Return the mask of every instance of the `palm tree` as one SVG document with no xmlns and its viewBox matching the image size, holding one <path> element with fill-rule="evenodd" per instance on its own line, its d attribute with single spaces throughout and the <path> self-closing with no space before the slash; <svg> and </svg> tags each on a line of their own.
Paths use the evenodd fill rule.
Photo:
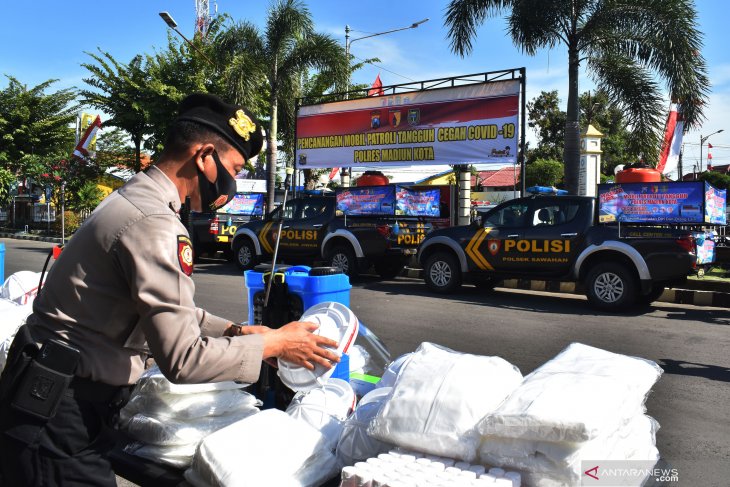
<svg viewBox="0 0 730 487">
<path fill-rule="evenodd" d="M 662 126 L 662 98 L 656 78 L 665 82 L 671 98 L 681 102 L 685 118 L 685 130 L 699 126 L 704 119 L 703 108 L 708 99 L 708 81 L 705 59 L 701 56 L 702 34 L 696 29 L 696 13 L 692 0 L 451 0 L 445 13 L 452 50 L 463 56 L 471 51 L 477 27 L 488 18 L 507 12 L 507 29 L 515 45 L 529 55 L 535 55 L 538 49 L 565 44 L 568 50 L 569 90 L 564 155 L 566 187 L 572 194 L 577 192 L 580 157 L 579 96 L 578 78 L 580 66 L 583 62 L 597 86 L 608 94 L 611 102 L 623 110 L 639 141 L 635 150 L 642 152 L 648 160 L 653 159 L 659 148 L 659 133 Z"/>
<path fill-rule="evenodd" d="M 267 208 L 273 208 L 277 158 L 277 145 L 279 138 L 280 106 L 294 99 L 299 93 L 302 74 L 310 70 L 334 73 L 337 78 L 345 79 L 347 72 L 347 63 L 344 48 L 330 36 L 315 32 L 311 15 L 305 4 L 298 0 L 276 0 L 269 9 L 265 30 L 261 32 L 250 22 L 241 22 L 222 32 L 214 41 L 217 47 L 216 52 L 223 56 L 228 55 L 233 60 L 228 77 L 232 80 L 238 79 L 241 83 L 230 86 L 236 96 L 252 89 L 251 83 L 264 80 L 264 89 L 268 89 L 269 129 L 266 134 L 267 188 Z"/>
</svg>

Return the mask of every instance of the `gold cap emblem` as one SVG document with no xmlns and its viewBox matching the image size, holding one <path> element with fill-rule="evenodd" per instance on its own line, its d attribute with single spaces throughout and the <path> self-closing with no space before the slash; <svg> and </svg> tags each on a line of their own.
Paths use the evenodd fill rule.
<svg viewBox="0 0 730 487">
<path fill-rule="evenodd" d="M 248 141 L 250 138 L 250 134 L 255 131 L 255 125 L 251 119 L 244 113 L 244 111 L 240 109 L 236 111 L 236 118 L 230 118 L 229 123 L 233 128 L 239 136 L 240 135 L 244 140 Z"/>
</svg>

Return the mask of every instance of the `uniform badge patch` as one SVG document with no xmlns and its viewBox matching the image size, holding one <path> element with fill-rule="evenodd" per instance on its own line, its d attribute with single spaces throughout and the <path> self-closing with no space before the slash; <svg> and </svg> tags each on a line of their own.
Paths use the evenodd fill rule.
<svg viewBox="0 0 730 487">
<path fill-rule="evenodd" d="M 491 239 L 493 240 L 488 240 L 488 248 L 489 252 L 493 255 L 497 254 L 500 248 L 500 241 L 495 239 Z"/>
<path fill-rule="evenodd" d="M 178 251 L 178 258 L 181 269 L 186 275 L 190 276 L 193 272 L 193 248 L 190 239 L 186 236 L 182 235 L 178 235 L 177 249 Z"/>
</svg>

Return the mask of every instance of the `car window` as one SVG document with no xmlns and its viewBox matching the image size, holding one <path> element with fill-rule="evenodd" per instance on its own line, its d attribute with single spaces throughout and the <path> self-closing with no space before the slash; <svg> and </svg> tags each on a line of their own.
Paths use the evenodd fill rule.
<svg viewBox="0 0 730 487">
<path fill-rule="evenodd" d="M 577 202 L 566 201 L 552 202 L 538 202 L 535 205 L 531 225 L 536 227 L 541 226 L 556 226 L 568 223 L 576 217 L 580 206 Z"/>
<path fill-rule="evenodd" d="M 303 203 L 300 217 L 304 219 L 311 219 L 321 215 L 325 212 L 326 205 L 324 201 L 320 200 L 308 200 Z"/>
<path fill-rule="evenodd" d="M 496 210 L 488 216 L 485 222 L 485 226 L 506 227 L 518 227 L 525 226 L 525 215 L 526 217 L 528 207 L 526 203 L 522 202 L 508 205 Z"/>
<path fill-rule="evenodd" d="M 276 220 L 280 218 L 283 210 L 283 220 L 293 219 L 296 211 L 296 200 L 292 200 L 288 201 L 284 207 L 280 206 L 270 214 L 270 219 Z"/>
</svg>

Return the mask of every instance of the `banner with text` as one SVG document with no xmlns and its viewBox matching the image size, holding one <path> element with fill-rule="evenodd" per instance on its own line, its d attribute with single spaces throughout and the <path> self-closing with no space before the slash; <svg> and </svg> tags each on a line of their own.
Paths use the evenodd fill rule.
<svg viewBox="0 0 730 487">
<path fill-rule="evenodd" d="M 724 195 L 708 189 L 703 181 L 691 182 L 632 183 L 610 184 L 600 184 L 598 188 L 599 208 L 599 221 L 603 223 L 619 221 L 633 223 L 717 223 L 723 218 L 718 210 L 712 209 L 720 205 L 724 208 Z"/>
<path fill-rule="evenodd" d="M 391 185 L 385 186 L 361 187 L 344 188 L 338 189 L 336 193 L 336 209 L 348 215 L 354 216 L 371 215 L 393 215 L 395 210 L 395 186 Z"/>
<path fill-rule="evenodd" d="M 266 194 L 259 194 L 237 193 L 231 201 L 225 206 L 218 210 L 219 213 L 226 213 L 235 215 L 252 216 L 259 216 L 263 215 L 264 198 Z"/>
<path fill-rule="evenodd" d="M 440 217 L 440 189 L 424 190 L 412 190 L 406 187 L 398 186 L 396 192 L 396 205 L 395 214 L 398 215 L 422 217 Z"/>
<path fill-rule="evenodd" d="M 705 182 L 705 223 L 725 225 L 727 224 L 727 190 L 721 190 L 713 187 L 709 183 Z"/>
<path fill-rule="evenodd" d="M 424 164 L 515 163 L 518 150 L 519 80 L 508 80 L 413 92 L 304 106 L 300 107 L 297 120 L 296 162 L 299 169 L 350 166 L 398 166 Z"/>
</svg>

